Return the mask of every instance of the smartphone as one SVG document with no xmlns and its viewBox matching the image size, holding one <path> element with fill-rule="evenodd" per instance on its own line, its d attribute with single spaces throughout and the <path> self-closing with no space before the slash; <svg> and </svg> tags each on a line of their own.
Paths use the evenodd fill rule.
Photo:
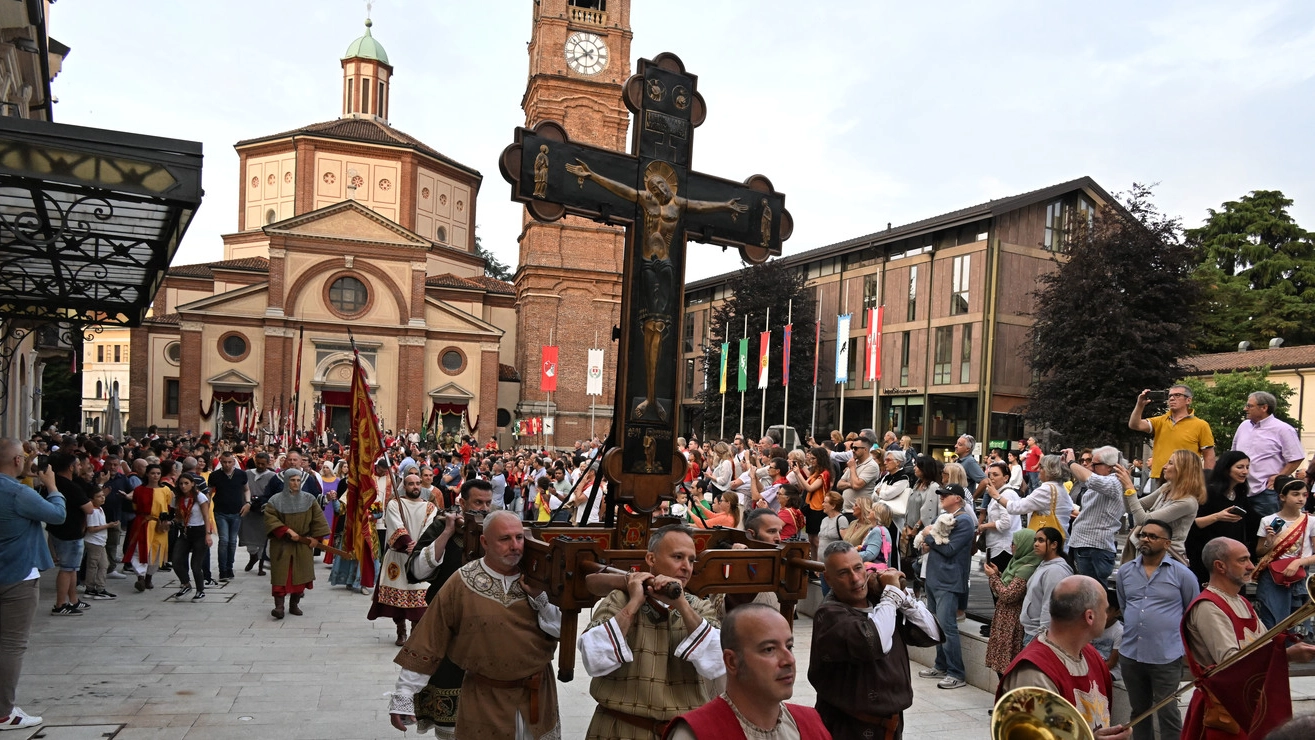
<svg viewBox="0 0 1315 740">
<path fill-rule="evenodd" d="M 1246 516 L 1246 511 L 1242 507 L 1234 505 L 1235 506 L 1229 507 L 1227 511 L 1238 516 Z"/>
<path fill-rule="evenodd" d="M 1168 392 L 1167 390 L 1152 390 L 1147 395 L 1148 400 L 1161 401 L 1167 400 Z"/>
</svg>

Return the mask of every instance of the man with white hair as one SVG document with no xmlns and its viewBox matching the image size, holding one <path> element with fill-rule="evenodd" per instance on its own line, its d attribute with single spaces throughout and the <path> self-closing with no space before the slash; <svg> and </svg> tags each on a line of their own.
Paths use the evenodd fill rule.
<svg viewBox="0 0 1315 740">
<path fill-rule="evenodd" d="M 1092 577 L 1102 584 L 1106 583 L 1114 569 L 1115 563 L 1116 535 L 1120 529 L 1124 508 L 1122 499 L 1123 487 L 1115 475 L 1121 456 L 1119 450 L 1111 445 L 1093 449 L 1090 469 L 1070 459 L 1071 450 L 1064 450 L 1069 471 L 1077 482 L 1085 485 L 1086 491 L 1082 500 L 1081 515 L 1072 522 L 1068 545 L 1073 556 L 1076 573 Z"/>
<path fill-rule="evenodd" d="M 1244 408 L 1246 419 L 1240 423 L 1233 438 L 1232 449 L 1246 453 L 1250 459 L 1250 471 L 1248 475 L 1249 494 L 1245 506 L 1247 510 L 1246 530 L 1249 540 L 1248 544 L 1254 552 L 1254 541 L 1262 520 L 1277 513 L 1279 508 L 1278 498 L 1274 488 L 1274 481 L 1278 476 L 1292 475 L 1304 460 L 1304 452 L 1297 430 L 1274 415 L 1277 408 L 1277 398 L 1264 390 L 1250 393 Z"/>
</svg>

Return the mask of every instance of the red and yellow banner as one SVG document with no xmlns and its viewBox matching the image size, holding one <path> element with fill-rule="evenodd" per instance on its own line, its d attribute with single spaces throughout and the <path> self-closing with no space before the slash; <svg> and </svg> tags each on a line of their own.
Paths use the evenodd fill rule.
<svg viewBox="0 0 1315 740">
<path fill-rule="evenodd" d="M 374 554 L 376 525 L 371 516 L 372 508 L 384 505 L 373 472 L 374 464 L 383 454 L 376 418 L 366 376 L 356 357 L 351 390 L 351 419 L 352 437 L 349 448 L 345 522 L 343 533 L 344 549 L 355 554 L 360 568 L 362 587 L 373 588 L 375 579 Z"/>
</svg>

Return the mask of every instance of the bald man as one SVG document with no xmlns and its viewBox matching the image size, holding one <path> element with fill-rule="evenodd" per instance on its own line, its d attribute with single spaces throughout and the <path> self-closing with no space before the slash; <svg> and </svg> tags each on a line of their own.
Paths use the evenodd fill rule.
<svg viewBox="0 0 1315 740">
<path fill-rule="evenodd" d="M 1050 621 L 1048 629 L 1044 630 L 1017 655 L 1006 671 L 997 690 L 997 700 L 1007 692 L 1022 687 L 1038 687 L 1057 693 L 1075 706 L 1101 740 L 1128 740 L 1132 729 L 1121 725 L 1111 726 L 1112 676 L 1104 660 L 1091 644 L 1104 630 L 1107 618 L 1108 602 L 1105 589 L 1094 579 L 1087 576 L 1075 575 L 1062 579 L 1050 595 Z"/>
</svg>

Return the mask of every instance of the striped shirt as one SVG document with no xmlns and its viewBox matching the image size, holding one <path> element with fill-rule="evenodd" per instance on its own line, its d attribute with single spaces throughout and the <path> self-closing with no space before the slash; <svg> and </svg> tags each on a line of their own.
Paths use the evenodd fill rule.
<svg viewBox="0 0 1315 740">
<path fill-rule="evenodd" d="M 1114 475 L 1093 475 L 1086 480 L 1080 514 L 1072 524 L 1068 546 L 1098 548 L 1113 552 L 1116 548 L 1115 536 L 1119 530 L 1124 511 L 1122 499 L 1123 486 Z"/>
</svg>

